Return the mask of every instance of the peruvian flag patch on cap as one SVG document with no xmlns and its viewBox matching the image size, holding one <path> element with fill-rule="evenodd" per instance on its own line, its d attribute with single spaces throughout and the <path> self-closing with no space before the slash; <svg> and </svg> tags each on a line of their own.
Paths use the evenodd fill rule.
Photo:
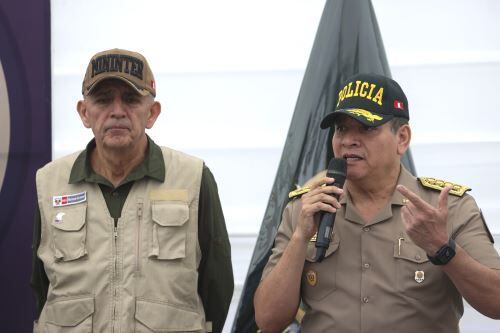
<svg viewBox="0 0 500 333">
<path fill-rule="evenodd" d="M 394 108 L 395 108 L 399 109 L 404 110 L 404 106 L 403 102 L 396 100 L 394 102 Z"/>
</svg>

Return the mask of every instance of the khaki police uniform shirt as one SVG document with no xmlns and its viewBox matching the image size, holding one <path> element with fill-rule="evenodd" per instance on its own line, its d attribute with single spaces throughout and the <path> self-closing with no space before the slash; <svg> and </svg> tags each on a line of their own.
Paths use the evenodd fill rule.
<svg viewBox="0 0 500 333">
<path fill-rule="evenodd" d="M 400 211 L 406 200 L 399 192 L 394 192 L 390 203 L 383 207 L 372 221 L 365 223 L 356 210 L 347 191 L 340 201 L 342 207 L 336 214 L 333 239 L 322 263 L 314 263 L 315 243 L 311 241 L 308 246 L 301 284 L 301 297 L 307 308 L 302 323 L 302 332 L 458 332 L 458 322 L 463 313 L 463 305 L 461 296 L 445 273 L 438 267 L 429 262 L 425 251 L 413 243 L 406 233 Z M 463 197 L 449 196 L 448 234 L 474 259 L 491 268 L 500 269 L 500 258 L 489 238 L 479 209 L 471 196 L 466 193 Z M 263 279 L 279 261 L 296 227 L 302 202 L 297 199 L 289 203 L 285 209 L 269 262 L 263 271 Z M 402 166 L 398 181 L 432 205 L 437 206 L 439 191 L 426 188 Z"/>
</svg>

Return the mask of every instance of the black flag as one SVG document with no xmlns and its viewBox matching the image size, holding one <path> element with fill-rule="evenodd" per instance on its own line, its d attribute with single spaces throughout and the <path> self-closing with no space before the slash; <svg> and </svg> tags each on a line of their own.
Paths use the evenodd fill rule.
<svg viewBox="0 0 500 333">
<path fill-rule="evenodd" d="M 275 180 L 246 278 L 232 330 L 236 333 L 255 333 L 257 329 L 254 318 L 253 297 L 260 280 L 263 269 L 268 260 L 281 219 L 281 214 L 288 200 L 288 193 L 295 188 L 295 184 L 302 184 L 318 172 L 326 168 L 327 161 L 334 155 L 330 144 L 333 133 L 320 129 L 320 123 L 325 114 L 332 112 L 337 100 L 337 95 L 341 83 L 349 77 L 360 72 L 381 74 L 387 76 L 391 76 L 373 7 L 370 0 L 328 0 L 325 5 L 303 80 Z M 407 169 L 415 175 L 415 169 L 409 151 L 401 160 Z"/>
</svg>

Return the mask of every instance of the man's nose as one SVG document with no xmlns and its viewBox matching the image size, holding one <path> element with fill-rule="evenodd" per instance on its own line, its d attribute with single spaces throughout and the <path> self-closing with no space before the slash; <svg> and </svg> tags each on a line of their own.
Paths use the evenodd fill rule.
<svg viewBox="0 0 500 333">
<path fill-rule="evenodd" d="M 120 118 L 125 116 L 125 111 L 123 102 L 120 97 L 116 96 L 114 99 L 111 106 L 111 116 L 114 117 L 118 117 Z"/>
<path fill-rule="evenodd" d="M 348 130 L 344 132 L 342 138 L 342 145 L 346 147 L 350 147 L 359 145 L 359 139 L 357 131 L 353 130 Z"/>
</svg>

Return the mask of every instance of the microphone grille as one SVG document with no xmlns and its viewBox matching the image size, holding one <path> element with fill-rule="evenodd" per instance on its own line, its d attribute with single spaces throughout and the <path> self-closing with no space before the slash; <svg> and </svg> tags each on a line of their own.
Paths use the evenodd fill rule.
<svg viewBox="0 0 500 333">
<path fill-rule="evenodd" d="M 329 162 L 327 173 L 327 176 L 330 177 L 335 178 L 335 183 L 339 184 L 342 187 L 345 182 L 347 170 L 347 164 L 345 159 L 341 158 L 332 158 Z"/>
</svg>

